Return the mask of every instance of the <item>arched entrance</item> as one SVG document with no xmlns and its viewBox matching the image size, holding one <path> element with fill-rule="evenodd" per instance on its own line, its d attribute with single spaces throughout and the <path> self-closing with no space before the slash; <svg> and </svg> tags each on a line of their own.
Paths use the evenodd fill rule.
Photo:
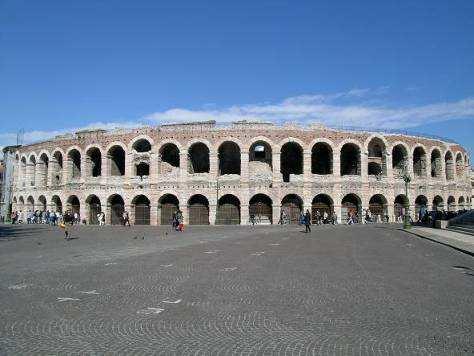
<svg viewBox="0 0 474 356">
<path fill-rule="evenodd" d="M 347 222 L 350 215 L 357 217 L 357 222 L 360 222 L 361 216 L 361 199 L 355 194 L 352 193 L 345 195 L 341 202 L 341 222 Z"/>
<path fill-rule="evenodd" d="M 88 220 L 90 225 L 95 225 L 99 224 L 97 215 L 101 212 L 101 203 L 99 198 L 95 195 L 91 195 L 86 199 L 86 203 L 88 208 Z"/>
<path fill-rule="evenodd" d="M 31 212 L 35 211 L 34 198 L 31 196 L 30 195 L 27 199 L 27 211 L 31 211 Z"/>
<path fill-rule="evenodd" d="M 417 221 L 420 220 L 420 216 L 424 216 L 428 208 L 428 201 L 425 195 L 419 195 L 415 200 L 415 218 Z"/>
<path fill-rule="evenodd" d="M 314 197 L 314 198 L 312 202 L 311 217 L 312 223 L 317 223 L 318 218 L 318 211 L 319 213 L 319 217 L 324 218 L 324 214 L 326 213 L 328 217 L 332 217 L 333 207 L 333 200 L 328 195 L 324 194 L 319 194 Z"/>
<path fill-rule="evenodd" d="M 240 203 L 239 199 L 235 196 L 230 194 L 226 194 L 219 199 L 218 204 L 216 218 L 216 225 L 236 225 L 240 224 Z"/>
<path fill-rule="evenodd" d="M 73 195 L 69 197 L 67 201 L 67 209 L 74 215 L 75 213 L 80 214 L 80 202 L 77 196 Z"/>
<path fill-rule="evenodd" d="M 298 195 L 294 194 L 289 194 L 284 197 L 281 202 L 281 210 L 284 211 L 289 219 L 289 224 L 295 224 L 299 223 L 300 217 L 303 210 L 303 201 Z"/>
<path fill-rule="evenodd" d="M 272 224 L 272 202 L 271 198 L 264 194 L 256 194 L 250 199 L 249 204 L 249 217 L 253 216 L 256 224 Z"/>
<path fill-rule="evenodd" d="M 124 206 L 125 206 L 123 198 L 119 195 L 118 194 L 114 194 L 108 198 L 108 205 L 110 209 L 110 224 L 113 225 L 121 225 L 122 223 L 123 213 L 125 209 Z"/>
<path fill-rule="evenodd" d="M 134 207 L 134 225 L 150 225 L 150 202 L 148 198 L 146 196 L 142 195 L 138 195 L 132 200 L 132 204 Z"/>
<path fill-rule="evenodd" d="M 432 205 L 432 210 L 437 211 L 442 211 L 444 208 L 444 202 L 442 197 L 438 195 L 434 197 Z"/>
<path fill-rule="evenodd" d="M 370 200 L 369 201 L 369 209 L 372 216 L 372 220 L 375 222 L 380 222 L 384 221 L 384 217 L 389 214 L 387 214 L 387 202 L 386 198 L 382 195 L 381 194 L 377 194 L 373 196 L 372 196 Z"/>
<path fill-rule="evenodd" d="M 41 195 L 38 198 L 38 210 L 42 211 L 46 211 L 47 209 L 47 202 L 45 196 Z"/>
<path fill-rule="evenodd" d="M 208 199 L 204 196 L 200 194 L 196 194 L 191 197 L 188 202 L 188 206 L 189 222 L 190 225 L 209 225 L 209 204 Z"/>
<path fill-rule="evenodd" d="M 166 194 L 161 197 L 159 201 L 160 217 L 160 225 L 171 225 L 173 217 L 173 214 L 179 210 L 179 202 L 178 198 L 174 195 L 170 194 Z"/>
<path fill-rule="evenodd" d="M 62 213 L 62 203 L 60 198 L 56 195 L 54 195 L 53 197 L 52 195 L 51 202 L 52 208 L 54 212 L 58 212 Z"/>
<path fill-rule="evenodd" d="M 447 201 L 448 209 L 449 212 L 455 212 L 456 210 L 456 201 L 454 197 L 455 196 L 449 196 Z"/>
<path fill-rule="evenodd" d="M 405 210 L 405 206 L 409 204 L 408 198 L 403 194 L 397 195 L 394 201 L 394 212 L 395 222 L 402 222 Z"/>
<path fill-rule="evenodd" d="M 466 208 L 465 204 L 465 200 L 463 196 L 460 196 L 458 200 L 458 210 L 464 210 Z"/>
</svg>

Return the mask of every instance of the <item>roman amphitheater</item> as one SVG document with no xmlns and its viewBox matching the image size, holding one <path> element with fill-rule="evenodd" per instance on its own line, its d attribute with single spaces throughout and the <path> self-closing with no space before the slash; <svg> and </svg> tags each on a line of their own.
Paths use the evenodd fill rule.
<svg viewBox="0 0 474 356">
<path fill-rule="evenodd" d="M 250 215 L 257 215 L 259 224 L 277 223 L 283 208 L 294 223 L 302 210 L 335 212 L 339 221 L 345 221 L 348 212 L 370 209 L 375 216 L 386 215 L 394 222 L 401 215 L 406 202 L 414 219 L 421 206 L 431 209 L 457 210 L 471 207 L 471 190 L 469 158 L 465 149 L 457 144 L 429 138 L 394 134 L 329 129 L 317 123 L 304 128 L 293 124 L 280 126 L 267 123 L 238 122 L 224 126 L 206 122 L 145 127 L 132 130 L 95 130 L 60 136 L 45 142 L 18 147 L 14 155 L 15 163 L 13 178 L 12 209 L 17 211 L 42 210 L 70 210 L 78 213 L 87 224 L 97 224 L 97 212 L 104 210 L 108 224 L 120 224 L 123 210 L 128 211 L 133 224 L 168 225 L 171 216 L 178 207 L 183 213 L 186 224 L 248 224 Z M 406 197 L 403 175 L 411 177 Z"/>
</svg>

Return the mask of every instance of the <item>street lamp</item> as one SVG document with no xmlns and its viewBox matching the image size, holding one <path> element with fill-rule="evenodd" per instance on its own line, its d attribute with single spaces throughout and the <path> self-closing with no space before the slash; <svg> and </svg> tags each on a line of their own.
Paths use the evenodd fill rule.
<svg viewBox="0 0 474 356">
<path fill-rule="evenodd" d="M 408 186 L 411 181 L 411 178 L 406 169 L 403 175 L 403 179 L 405 183 L 405 196 L 404 217 L 404 221 L 403 225 L 404 229 L 409 229 L 411 226 L 409 219 L 410 218 L 409 213 L 409 207 L 408 190 Z"/>
</svg>

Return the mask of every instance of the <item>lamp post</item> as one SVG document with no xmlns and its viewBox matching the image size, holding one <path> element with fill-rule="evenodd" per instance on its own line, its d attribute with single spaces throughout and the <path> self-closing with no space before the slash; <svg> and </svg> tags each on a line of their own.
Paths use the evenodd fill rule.
<svg viewBox="0 0 474 356">
<path fill-rule="evenodd" d="M 408 186 L 411 181 L 411 178 L 407 171 L 405 170 L 403 177 L 403 179 L 405 183 L 405 197 L 406 197 L 404 209 L 404 223 L 403 225 L 404 229 L 409 229 L 411 226 L 409 219 L 409 207 L 408 190 Z"/>
</svg>

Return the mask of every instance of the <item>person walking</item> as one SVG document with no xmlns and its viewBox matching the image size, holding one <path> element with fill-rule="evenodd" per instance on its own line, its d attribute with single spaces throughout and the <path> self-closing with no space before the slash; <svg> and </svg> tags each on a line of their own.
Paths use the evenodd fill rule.
<svg viewBox="0 0 474 356">
<path fill-rule="evenodd" d="M 123 225 L 124 226 L 128 225 L 129 226 L 130 226 L 129 215 L 127 211 L 124 211 L 122 215 Z"/>
<path fill-rule="evenodd" d="M 311 232 L 311 226 L 310 228 L 311 222 L 311 215 L 309 211 L 310 210 L 307 210 L 304 216 L 305 233 Z"/>
</svg>

